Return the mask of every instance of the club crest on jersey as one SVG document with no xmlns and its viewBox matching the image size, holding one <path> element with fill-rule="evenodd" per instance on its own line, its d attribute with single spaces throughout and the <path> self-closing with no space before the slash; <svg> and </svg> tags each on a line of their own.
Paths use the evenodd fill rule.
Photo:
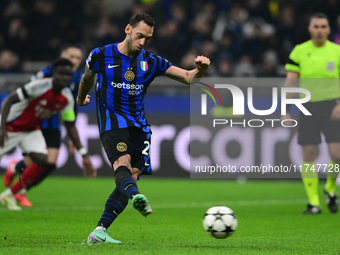
<svg viewBox="0 0 340 255">
<path fill-rule="evenodd" d="M 119 142 L 116 147 L 119 152 L 125 152 L 127 149 L 127 145 L 123 142 Z"/>
<path fill-rule="evenodd" d="M 148 65 L 147 61 L 140 61 L 140 66 L 143 71 L 146 71 L 148 69 Z"/>
<path fill-rule="evenodd" d="M 331 72 L 333 71 L 335 67 L 335 63 L 333 62 L 327 62 L 326 66 L 328 71 Z"/>
<path fill-rule="evenodd" d="M 132 67 L 130 71 L 128 67 L 128 71 L 124 74 L 126 75 L 124 75 L 126 80 L 129 81 L 133 81 L 134 77 L 135 79 L 135 74 L 131 71 L 132 69 Z"/>
</svg>

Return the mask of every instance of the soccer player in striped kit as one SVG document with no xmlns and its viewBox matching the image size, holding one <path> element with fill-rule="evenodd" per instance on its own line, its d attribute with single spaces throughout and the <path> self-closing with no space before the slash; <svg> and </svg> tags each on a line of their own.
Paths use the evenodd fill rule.
<svg viewBox="0 0 340 255">
<path fill-rule="evenodd" d="M 144 98 L 147 88 L 156 76 L 163 75 L 189 85 L 200 79 L 208 68 L 211 60 L 203 56 L 198 56 L 195 60 L 195 69 L 188 71 L 174 66 L 167 60 L 143 49 L 153 35 L 155 23 L 154 19 L 149 15 L 144 13 L 136 13 L 130 20 L 125 29 L 126 36 L 124 41 L 108 45 L 92 50 L 87 59 L 85 73 L 82 78 L 79 89 L 77 100 L 78 105 L 84 106 L 90 103 L 89 91 L 96 82 L 96 98 L 98 123 L 101 141 L 114 170 L 115 182 L 116 186 L 106 202 L 104 211 L 95 229 L 89 236 L 87 240 L 87 244 L 106 242 L 119 244 L 121 242 L 112 238 L 107 234 L 106 230 L 128 204 L 128 199 L 132 200 L 133 207 L 145 216 L 151 214 L 152 210 L 146 197 L 139 192 L 136 182 L 142 174 L 151 174 L 150 152 L 151 138 L 150 126 L 146 119 L 144 109 Z"/>
<path fill-rule="evenodd" d="M 0 194 L 0 202 L 5 203 L 10 210 L 22 210 L 17 204 L 14 196 L 20 191 L 29 185 L 44 172 L 51 168 L 55 169 L 55 164 L 48 162 L 46 144 L 44 137 L 40 128 L 40 124 L 45 120 L 50 118 L 58 112 L 62 111 L 65 126 L 69 135 L 77 148 L 82 148 L 81 143 L 75 126 L 74 101 L 72 94 L 68 86 L 73 74 L 72 68 L 73 64 L 67 59 L 61 58 L 53 62 L 52 78 L 47 78 L 30 82 L 19 88 L 8 96 L 3 102 L 1 108 L 0 147 L 0 157 L 10 151 L 18 145 L 24 153 L 25 153 L 31 158 L 32 162 L 26 169 L 21 176 L 20 181 L 18 181 L 11 187 Z"/>
</svg>

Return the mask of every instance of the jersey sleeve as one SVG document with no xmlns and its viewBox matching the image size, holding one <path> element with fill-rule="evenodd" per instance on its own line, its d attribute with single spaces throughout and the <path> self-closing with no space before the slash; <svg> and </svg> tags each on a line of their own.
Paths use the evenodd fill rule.
<svg viewBox="0 0 340 255">
<path fill-rule="evenodd" d="M 61 112 L 62 119 L 65 121 L 73 121 L 75 120 L 74 105 L 74 99 L 70 89 L 68 88 L 66 88 L 62 90 L 63 95 L 67 98 L 68 103 L 67 104 L 63 109 Z"/>
<path fill-rule="evenodd" d="M 97 48 L 93 50 L 92 50 L 88 56 L 88 58 L 86 60 L 86 64 L 89 69 L 93 72 L 95 73 L 99 73 L 99 68 L 98 53 L 101 51 L 99 50 L 101 49 Z"/>
<path fill-rule="evenodd" d="M 31 76 L 30 81 L 32 81 L 48 77 L 51 77 L 52 75 L 52 64 L 50 64 L 50 65 L 39 71 L 35 74 L 36 75 Z"/>
<path fill-rule="evenodd" d="M 16 92 L 20 100 L 21 101 L 26 100 L 33 99 L 38 97 L 47 91 L 52 85 L 52 80 L 51 78 L 47 78 L 45 79 L 32 81 L 17 89 Z"/>
<path fill-rule="evenodd" d="M 288 61 L 285 66 L 285 69 L 288 71 L 295 72 L 299 73 L 300 72 L 299 57 L 299 48 L 297 45 L 290 54 L 289 57 Z"/>
<path fill-rule="evenodd" d="M 158 56 L 156 56 L 156 62 L 157 68 L 156 75 L 164 75 L 167 69 L 172 66 L 172 63 L 166 59 L 162 57 Z"/>
</svg>

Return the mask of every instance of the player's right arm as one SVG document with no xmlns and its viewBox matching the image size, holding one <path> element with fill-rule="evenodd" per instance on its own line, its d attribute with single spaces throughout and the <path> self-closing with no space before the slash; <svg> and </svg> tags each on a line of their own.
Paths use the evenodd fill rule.
<svg viewBox="0 0 340 255">
<path fill-rule="evenodd" d="M 91 52 L 86 60 L 85 71 L 85 72 L 82 77 L 79 85 L 78 94 L 76 100 L 77 104 L 80 106 L 85 106 L 89 104 L 90 102 L 90 97 L 88 93 L 96 82 L 96 75 L 99 71 L 99 66 L 97 57 L 100 50 L 101 49 L 97 48 L 92 51 Z"/>
<path fill-rule="evenodd" d="M 286 79 L 284 85 L 284 87 L 297 87 L 298 85 L 298 81 L 299 73 L 297 72 L 292 72 L 288 71 L 286 75 Z M 288 106 L 286 110 L 286 115 L 283 115 L 281 118 L 281 120 L 291 119 L 292 117 L 289 111 L 289 110 Z M 287 99 L 293 98 L 295 93 L 287 93 L 286 96 Z"/>
<path fill-rule="evenodd" d="M 3 147 L 5 143 L 5 142 L 8 138 L 6 128 L 6 122 L 11 106 L 15 103 L 19 102 L 20 100 L 18 95 L 16 91 L 14 91 L 4 100 L 1 106 L 1 117 L 0 136 L 0 147 Z"/>
<path fill-rule="evenodd" d="M 299 73 L 297 72 L 288 71 L 286 75 L 286 79 L 284 85 L 284 87 L 297 87 L 298 85 L 298 83 Z M 288 93 L 287 96 L 287 98 L 292 98 L 294 95 L 294 93 Z"/>
<path fill-rule="evenodd" d="M 286 70 L 287 70 L 286 79 L 284 85 L 284 87 L 290 88 L 293 87 L 297 87 L 298 85 L 298 79 L 300 75 L 300 67 L 299 63 L 300 61 L 298 51 L 299 51 L 299 47 L 298 46 L 293 49 L 293 50 L 289 56 L 289 58 L 288 62 L 285 66 Z M 292 118 L 290 112 L 289 114 L 289 109 L 286 110 L 286 115 L 281 116 L 281 120 L 290 119 Z M 294 97 L 294 93 L 288 93 L 285 98 L 292 98 Z"/>
<path fill-rule="evenodd" d="M 89 90 L 90 91 L 94 84 L 96 80 L 96 73 L 92 72 L 86 65 L 85 70 L 85 72 L 82 77 L 79 87 L 77 98 L 76 100 L 78 105 L 81 106 L 85 106 L 89 104 L 90 102 L 90 95 L 88 95 Z"/>
<path fill-rule="evenodd" d="M 297 45 L 290 54 L 289 57 L 288 61 L 285 66 L 285 68 L 287 72 L 284 87 L 297 87 L 298 85 L 298 79 L 300 75 L 300 61 L 301 63 L 300 49 L 299 45 Z M 287 98 L 291 98 L 295 95 L 293 93 L 289 93 L 288 95 L 287 93 Z"/>
</svg>

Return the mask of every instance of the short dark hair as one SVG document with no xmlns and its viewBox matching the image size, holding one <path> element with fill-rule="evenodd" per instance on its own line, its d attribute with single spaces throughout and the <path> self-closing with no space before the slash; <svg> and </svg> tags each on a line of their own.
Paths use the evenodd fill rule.
<svg viewBox="0 0 340 255">
<path fill-rule="evenodd" d="M 310 23 L 311 23 L 313 19 L 317 18 L 322 19 L 326 19 L 329 25 L 329 20 L 327 15 L 323 13 L 320 12 L 318 13 L 313 14 L 310 18 Z"/>
<path fill-rule="evenodd" d="M 56 59 L 56 60 L 52 62 L 52 72 L 59 66 L 71 66 L 69 67 L 73 68 L 73 65 L 71 61 L 65 58 L 60 58 Z"/>
<path fill-rule="evenodd" d="M 153 27 L 154 27 L 156 23 L 153 17 L 152 18 L 149 14 L 143 13 L 136 13 L 130 18 L 129 23 L 132 27 L 136 27 L 140 21 L 141 21 L 145 22 L 148 26 Z"/>
<path fill-rule="evenodd" d="M 83 53 L 83 48 L 80 44 L 74 43 L 69 44 L 63 45 L 62 49 L 61 47 L 61 52 L 63 52 L 69 49 L 70 48 L 75 48 L 81 50 Z"/>
</svg>

